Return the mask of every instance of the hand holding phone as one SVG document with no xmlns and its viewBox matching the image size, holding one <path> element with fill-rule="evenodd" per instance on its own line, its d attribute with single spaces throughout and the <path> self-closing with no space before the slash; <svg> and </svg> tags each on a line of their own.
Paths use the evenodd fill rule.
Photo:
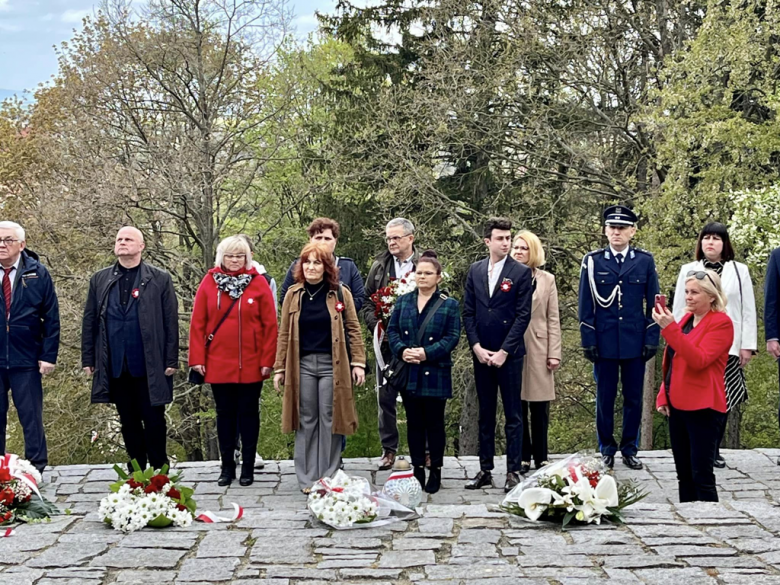
<svg viewBox="0 0 780 585">
<path fill-rule="evenodd" d="M 654 303 L 657 308 L 658 312 L 664 313 L 667 307 L 667 299 L 666 295 L 662 294 L 656 294 L 655 297 L 655 303 Z"/>
</svg>

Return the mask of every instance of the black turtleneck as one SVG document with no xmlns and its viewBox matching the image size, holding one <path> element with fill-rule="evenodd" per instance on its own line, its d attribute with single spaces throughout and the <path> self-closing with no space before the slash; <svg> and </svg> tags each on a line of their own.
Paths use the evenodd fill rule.
<svg viewBox="0 0 780 585">
<path fill-rule="evenodd" d="M 140 265 L 130 268 L 126 268 L 119 264 L 118 264 L 120 275 L 118 282 L 120 297 L 120 303 L 122 307 L 126 307 L 128 303 L 135 284 Z"/>
<path fill-rule="evenodd" d="M 299 340 L 301 356 L 318 353 L 323 354 L 332 354 L 332 340 L 331 319 L 327 304 L 328 287 L 326 282 L 322 281 L 314 286 L 305 281 L 301 304 L 301 313 L 299 319 Z"/>
</svg>

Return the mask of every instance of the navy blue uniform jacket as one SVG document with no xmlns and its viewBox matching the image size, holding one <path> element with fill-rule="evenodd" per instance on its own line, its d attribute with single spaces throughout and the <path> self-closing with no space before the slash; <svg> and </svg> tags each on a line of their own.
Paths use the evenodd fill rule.
<svg viewBox="0 0 780 585">
<path fill-rule="evenodd" d="M 23 250 L 15 277 L 10 310 L 10 320 L 6 318 L 5 304 L 0 286 L 0 298 L 2 333 L 0 337 L 0 368 L 14 368 L 39 369 L 38 361 L 43 361 L 54 364 L 57 359 L 60 335 L 60 322 L 58 301 L 52 280 L 46 268 L 38 261 L 38 257 L 34 252 Z"/>
<path fill-rule="evenodd" d="M 452 363 L 451 354 L 459 342 L 460 334 L 460 318 L 458 302 L 452 298 L 447 298 L 426 325 L 421 344 L 417 344 L 419 327 L 438 297 L 443 296 L 438 289 L 429 301 L 421 314 L 417 311 L 418 292 L 414 291 L 397 298 L 388 326 L 387 335 L 392 354 L 400 358 L 406 348 L 422 347 L 426 354 L 426 360 L 420 364 L 408 364 L 409 378 L 406 391 L 413 396 L 445 398 L 452 398 L 452 381 L 451 377 Z"/>
<path fill-rule="evenodd" d="M 488 291 L 489 283 L 488 279 L 489 257 L 470 266 L 466 282 L 463 315 L 464 324 L 470 348 L 479 342 L 483 349 L 491 351 L 505 350 L 509 356 L 517 358 L 525 355 L 524 335 L 530 321 L 533 295 L 531 269 L 508 256 L 491 298 Z"/>
</svg>

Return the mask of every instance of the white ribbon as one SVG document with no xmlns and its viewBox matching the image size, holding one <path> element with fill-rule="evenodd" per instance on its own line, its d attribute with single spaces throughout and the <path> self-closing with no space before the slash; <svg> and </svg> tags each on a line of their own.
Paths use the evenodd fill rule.
<svg viewBox="0 0 780 585">
<path fill-rule="evenodd" d="M 376 385 L 377 391 L 383 384 L 384 379 L 381 373 L 385 367 L 385 363 L 382 356 L 381 349 L 381 344 L 384 338 L 385 332 L 380 319 L 375 327 L 373 334 L 373 345 L 377 367 L 377 376 Z"/>
</svg>

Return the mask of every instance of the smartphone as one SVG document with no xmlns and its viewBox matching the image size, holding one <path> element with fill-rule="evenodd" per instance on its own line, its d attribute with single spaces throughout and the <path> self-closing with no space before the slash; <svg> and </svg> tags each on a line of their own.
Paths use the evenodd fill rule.
<svg viewBox="0 0 780 585">
<path fill-rule="evenodd" d="M 667 299 L 666 295 L 662 294 L 655 294 L 655 305 L 659 308 L 659 312 L 663 312 L 663 311 L 667 306 Z"/>
</svg>

